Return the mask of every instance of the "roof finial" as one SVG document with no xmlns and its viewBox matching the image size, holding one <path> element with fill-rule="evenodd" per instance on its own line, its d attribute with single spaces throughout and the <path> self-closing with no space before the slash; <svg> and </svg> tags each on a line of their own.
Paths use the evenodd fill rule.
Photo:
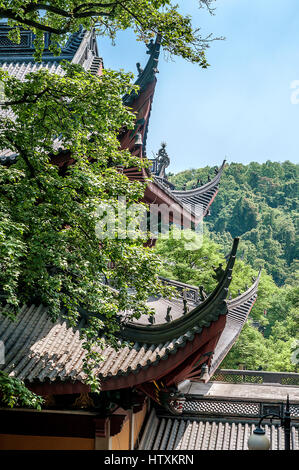
<svg viewBox="0 0 299 470">
<path fill-rule="evenodd" d="M 222 266 L 224 265 L 221 263 L 218 264 L 220 265 L 216 268 L 217 267 L 213 266 L 212 267 L 215 273 L 212 277 L 218 281 L 219 282 L 220 282 L 223 276 L 225 271 L 224 270 Z"/>
<path fill-rule="evenodd" d="M 143 73 L 143 70 L 145 69 L 141 68 L 141 64 L 139 62 L 137 63 L 136 64 L 137 69 L 138 73 L 138 77 L 139 76 Z"/>
<path fill-rule="evenodd" d="M 148 54 L 152 54 L 152 52 L 153 52 L 155 48 L 155 44 L 153 39 L 151 39 L 149 43 L 146 43 L 146 45 L 147 49 L 148 49 L 146 53 Z"/>
<path fill-rule="evenodd" d="M 204 288 L 201 284 L 201 286 L 199 286 L 200 298 L 201 301 L 204 301 L 207 297 L 207 295 L 205 291 L 204 292 Z"/>
<path fill-rule="evenodd" d="M 168 306 L 167 309 L 166 317 L 165 318 L 167 322 L 173 321 L 172 320 L 172 316 L 170 314 L 172 307 L 170 306 Z"/>
<path fill-rule="evenodd" d="M 185 288 L 183 291 L 183 313 L 184 315 L 187 314 L 189 309 L 188 310 L 187 301 L 187 292 Z"/>
<path fill-rule="evenodd" d="M 158 152 L 157 157 L 158 166 L 157 175 L 162 178 L 165 178 L 165 169 L 169 166 L 170 162 L 170 159 L 166 150 L 166 145 L 168 145 L 164 142 L 161 142 L 161 147 Z"/>
</svg>

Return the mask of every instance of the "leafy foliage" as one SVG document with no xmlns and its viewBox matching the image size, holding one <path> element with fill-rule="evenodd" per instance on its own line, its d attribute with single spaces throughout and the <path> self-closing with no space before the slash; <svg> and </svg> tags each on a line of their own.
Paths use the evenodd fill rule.
<svg viewBox="0 0 299 470">
<path fill-rule="evenodd" d="M 99 2 L 92 2 L 81 0 L 60 0 L 39 2 L 35 0 L 1 0 L 0 5 L 0 18 L 9 18 L 9 24 L 14 27 L 9 34 L 10 39 L 18 43 L 20 42 L 20 26 L 31 29 L 36 35 L 35 43 L 36 51 L 36 58 L 40 60 L 44 45 L 44 32 L 51 33 L 51 49 L 56 54 L 60 54 L 60 45 L 67 40 L 69 33 L 75 33 L 81 25 L 87 29 L 96 27 L 97 34 L 108 35 L 114 40 L 117 31 L 130 28 L 134 30 L 139 40 L 148 41 L 159 32 L 162 38 L 161 42 L 165 50 L 172 54 L 180 56 L 205 68 L 207 64 L 204 51 L 210 41 L 215 39 L 210 36 L 202 37 L 199 29 L 192 28 L 192 18 L 188 15 L 184 16 L 179 13 L 179 6 L 174 4 L 169 0 L 103 0 Z M 215 0 L 198 0 L 199 7 L 205 6 L 212 13 L 211 3 Z"/>
<path fill-rule="evenodd" d="M 240 363 L 248 369 L 258 369 L 278 371 L 298 371 L 298 360 L 294 359 L 298 335 L 298 239 L 296 233 L 298 222 L 298 166 L 288 161 L 277 163 L 268 161 L 263 164 L 253 162 L 248 165 L 234 163 L 227 165 L 221 179 L 221 186 L 212 207 L 211 215 L 206 221 L 206 228 L 210 238 L 209 244 L 213 245 L 212 241 L 219 244 L 217 249 L 228 254 L 232 241 L 232 237 L 240 236 L 239 261 L 235 264 L 232 290 L 237 282 L 241 291 L 253 267 L 255 271 L 262 266 L 263 270 L 258 293 L 258 298 L 250 317 L 237 342 L 221 366 L 236 369 Z M 211 172 L 210 166 L 201 169 L 184 171 L 176 175 L 170 175 L 169 179 L 180 189 L 185 185 L 187 189 L 194 187 L 198 180 L 206 180 Z M 211 270 L 207 270 L 207 277 L 211 277 Z"/>
<path fill-rule="evenodd" d="M 56 319 L 62 312 L 71 325 L 75 325 L 80 317 L 80 307 L 92 314 L 83 333 L 87 352 L 85 368 L 94 389 L 98 386 L 91 373 L 95 359 L 94 344 L 103 345 L 106 340 L 116 345 L 120 322 L 118 313 L 127 310 L 135 317 L 148 312 L 145 301 L 151 293 L 163 291 L 157 275 L 159 263 L 158 257 L 148 248 L 143 247 L 143 238 L 106 238 L 100 241 L 95 234 L 99 219 L 96 215 L 97 208 L 105 202 L 117 207 L 118 196 L 123 196 L 129 205 L 138 202 L 143 196 L 145 184 L 130 181 L 118 168 L 144 164 L 127 151 L 120 151 L 117 137 L 120 127 L 133 127 L 135 116 L 122 105 L 122 96 L 133 91 L 129 75 L 106 70 L 100 78 L 86 72 L 80 66 L 64 63 L 62 77 L 45 69 L 29 74 L 24 83 L 2 71 L 0 76 L 4 83 L 5 101 L 2 106 L 9 113 L 3 113 L 0 119 L 0 148 L 7 148 L 18 155 L 17 162 L 9 166 L 0 165 L 0 280 L 2 304 L 8 304 L 16 314 L 23 303 L 42 303 L 48 306 L 52 319 Z M 64 148 L 65 165 L 59 164 L 62 154 Z"/>
<path fill-rule="evenodd" d="M 297 269 L 298 251 L 298 237 L 295 232 L 298 225 L 298 166 L 288 161 L 281 163 L 267 161 L 264 165 L 253 162 L 248 165 L 234 163 L 227 165 L 221 179 L 221 186 L 212 207 L 211 215 L 206 222 L 215 240 L 229 250 L 233 236 L 241 237 L 239 256 L 256 270 L 261 267 L 271 274 L 277 285 L 282 285 L 286 282 L 291 284 Z M 211 171 L 211 167 L 195 170 L 187 170 L 169 178 L 180 189 L 185 183 L 188 190 L 199 180 L 206 180 Z"/>
<path fill-rule="evenodd" d="M 43 403 L 43 398 L 29 391 L 23 382 L 9 376 L 1 371 L 0 372 L 0 402 L 12 408 L 16 406 L 21 406 L 25 407 L 34 408 L 40 410 Z"/>
</svg>

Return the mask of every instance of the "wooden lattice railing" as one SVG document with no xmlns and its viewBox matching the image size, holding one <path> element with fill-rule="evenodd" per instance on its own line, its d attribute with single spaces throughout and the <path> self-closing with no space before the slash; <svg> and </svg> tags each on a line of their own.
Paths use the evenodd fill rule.
<svg viewBox="0 0 299 470">
<path fill-rule="evenodd" d="M 279 372 L 256 371 L 248 370 L 219 369 L 218 369 L 210 380 L 210 382 L 238 383 L 272 384 L 290 385 L 299 386 L 299 373 Z"/>
</svg>

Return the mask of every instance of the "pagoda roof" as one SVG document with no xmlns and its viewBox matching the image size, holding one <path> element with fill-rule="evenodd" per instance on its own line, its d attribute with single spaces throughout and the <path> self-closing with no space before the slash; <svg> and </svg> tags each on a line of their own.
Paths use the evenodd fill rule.
<svg viewBox="0 0 299 470">
<path fill-rule="evenodd" d="M 157 412 L 153 408 L 146 423 L 144 431 L 137 450 L 173 451 L 224 450 L 248 450 L 248 439 L 258 425 L 259 419 L 258 415 L 254 418 L 246 416 L 245 412 L 243 416 L 224 416 L 219 413 L 217 408 L 217 404 L 214 404 L 215 413 L 198 414 L 184 415 L 180 417 L 176 417 Z M 284 435 L 284 428 L 276 421 L 273 423 L 266 423 L 264 427 L 266 434 L 270 441 L 271 445 L 270 450 L 285 450 Z M 291 427 L 291 450 L 299 450 L 299 425 L 296 420 Z M 248 403 L 245 402 L 240 404 L 245 410 Z M 226 402 L 226 409 L 231 403 Z"/>
<path fill-rule="evenodd" d="M 225 166 L 226 160 L 224 160 L 222 164 L 218 170 L 214 178 L 210 181 L 196 188 L 188 190 L 178 190 L 172 189 L 171 192 L 174 197 L 186 205 L 193 206 L 202 206 L 203 214 L 206 215 L 210 206 L 212 203 L 218 191 L 221 177 Z"/>
<path fill-rule="evenodd" d="M 94 30 L 86 31 L 82 28 L 76 33 L 72 34 L 61 51 L 61 55 L 55 57 L 48 49 L 50 38 L 49 34 L 45 32 L 45 49 L 40 63 L 35 62 L 33 57 L 34 49 L 34 33 L 29 30 L 21 30 L 21 40 L 20 45 L 13 44 L 7 37 L 9 27 L 5 24 L 0 24 L 0 68 L 24 82 L 27 74 L 45 68 L 52 73 L 63 75 L 64 72 L 60 64 L 63 59 L 80 65 L 95 74 L 99 74 L 102 67 L 102 60 L 99 56 Z M 149 58 L 144 70 L 139 67 L 139 75 L 135 83 L 139 87 L 139 91 L 124 96 L 123 100 L 126 105 L 131 107 L 137 113 L 136 124 L 134 131 L 128 130 L 120 139 L 122 148 L 129 148 L 132 153 L 143 157 L 146 153 L 146 142 L 154 92 L 157 80 L 156 76 L 161 45 L 159 35 L 147 45 Z M 216 196 L 225 160 L 215 177 L 209 182 L 195 189 L 184 191 L 179 191 L 172 188 L 162 179 L 155 175 L 152 181 L 148 182 L 146 193 L 146 198 L 156 200 L 159 190 L 162 196 L 161 202 L 172 206 L 177 205 L 177 210 L 180 214 L 184 210 L 189 213 L 192 221 L 196 222 L 197 215 L 194 208 L 201 206 L 204 215 L 208 214 L 208 209 Z M 122 169 L 127 177 L 134 180 L 146 181 L 152 173 L 145 169 L 134 168 Z M 9 165 L 14 163 L 18 156 L 9 149 L 2 149 L 0 155 L 0 164 Z M 138 132 L 141 136 L 142 146 L 135 147 L 135 139 Z M 12 111 L 7 110 L 5 115 L 12 115 Z M 58 141 L 56 147 L 60 147 Z"/>
<path fill-rule="evenodd" d="M 156 75 L 158 72 L 158 64 L 160 52 L 161 44 L 161 36 L 157 34 L 155 41 L 152 39 L 148 45 L 147 43 L 147 54 L 149 54 L 149 58 L 146 65 L 144 69 L 141 69 L 139 63 L 136 64 L 138 68 L 139 73 L 138 77 L 134 83 L 139 87 L 138 91 L 124 96 L 123 101 L 127 106 L 131 106 L 133 103 L 141 94 L 147 87 L 151 82 L 156 81 Z"/>
<path fill-rule="evenodd" d="M 221 281 L 209 297 L 202 304 L 193 296 L 194 292 L 190 289 L 188 306 L 194 308 L 187 313 L 184 312 L 184 304 L 176 300 L 173 306 L 177 316 L 174 320 L 165 319 L 163 323 L 150 325 L 130 322 L 125 325 L 121 334 L 124 340 L 133 342 L 131 347 L 127 345 L 117 350 L 109 346 L 99 351 L 105 359 L 97 365 L 96 375 L 102 380 L 102 390 L 122 388 L 152 380 L 161 373 L 159 366 L 162 360 L 164 371 L 168 361 L 171 369 L 175 368 L 177 363 L 184 361 L 198 348 L 209 342 L 211 335 L 218 335 L 224 330 L 229 311 L 234 311 L 234 317 L 238 316 L 238 308 L 241 313 L 248 294 L 235 298 L 231 304 L 225 299 L 230 281 L 237 243 L 235 242 L 226 270 Z M 5 364 L 0 367 L 4 371 L 26 382 L 34 390 L 41 393 L 50 386 L 53 393 L 78 393 L 74 391 L 89 389 L 84 383 L 86 376 L 83 370 L 83 362 L 85 354 L 80 337 L 80 330 L 84 325 L 84 320 L 75 328 L 70 328 L 64 320 L 60 319 L 53 323 L 48 316 L 46 307 L 31 305 L 22 308 L 14 323 L 2 312 L 0 326 L 0 339 L 5 345 Z M 227 353 L 236 338 L 234 330 L 231 336 L 225 335 L 225 352 Z M 160 302 L 158 315 L 167 314 L 167 305 Z"/>
<path fill-rule="evenodd" d="M 137 92 L 133 92 L 124 96 L 123 99 L 124 104 L 132 109 L 132 111 L 136 113 L 136 124 L 133 131 L 125 129 L 123 133 L 120 137 L 121 146 L 128 149 L 133 153 L 141 158 L 146 155 L 146 144 L 153 99 L 157 80 L 156 75 L 158 72 L 158 63 L 161 45 L 160 43 L 161 37 L 157 34 L 156 41 L 152 40 L 147 46 L 148 50 L 149 58 L 144 69 L 141 69 L 139 62 L 136 64 L 139 72 L 139 74 L 134 84 L 139 87 Z M 141 144 L 136 147 L 135 144 L 135 140 L 137 135 L 139 136 Z"/>
<path fill-rule="evenodd" d="M 200 333 L 203 327 L 209 327 L 212 322 L 217 320 L 219 316 L 227 314 L 227 304 L 226 299 L 228 292 L 228 288 L 232 278 L 232 272 L 235 261 L 239 239 L 235 239 L 233 245 L 229 260 L 221 280 L 211 294 L 201 303 L 195 306 L 192 310 L 185 314 L 181 311 L 181 316 L 170 322 L 166 322 L 156 325 L 150 325 L 138 324 L 136 321 L 127 323 L 123 328 L 122 335 L 123 337 L 132 341 L 145 342 L 152 344 L 158 344 L 162 342 L 170 341 L 174 338 L 186 335 L 193 338 L 196 333 Z"/>
</svg>

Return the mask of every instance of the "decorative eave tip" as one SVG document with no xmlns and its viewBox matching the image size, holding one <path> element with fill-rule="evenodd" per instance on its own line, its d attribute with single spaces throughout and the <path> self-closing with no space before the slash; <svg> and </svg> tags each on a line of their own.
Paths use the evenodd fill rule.
<svg viewBox="0 0 299 470">
<path fill-rule="evenodd" d="M 150 56 L 144 70 L 139 62 L 136 65 L 138 73 L 138 77 L 134 84 L 139 86 L 139 90 L 138 93 L 133 93 L 124 96 L 123 101 L 126 105 L 130 105 L 139 95 L 146 87 L 150 83 L 155 79 L 157 73 L 159 73 L 158 68 L 158 64 L 160 52 L 161 42 L 161 35 L 157 34 L 155 42 L 152 38 L 149 43 L 146 44 L 147 49 L 148 49 L 146 53 L 150 55 Z"/>
</svg>

